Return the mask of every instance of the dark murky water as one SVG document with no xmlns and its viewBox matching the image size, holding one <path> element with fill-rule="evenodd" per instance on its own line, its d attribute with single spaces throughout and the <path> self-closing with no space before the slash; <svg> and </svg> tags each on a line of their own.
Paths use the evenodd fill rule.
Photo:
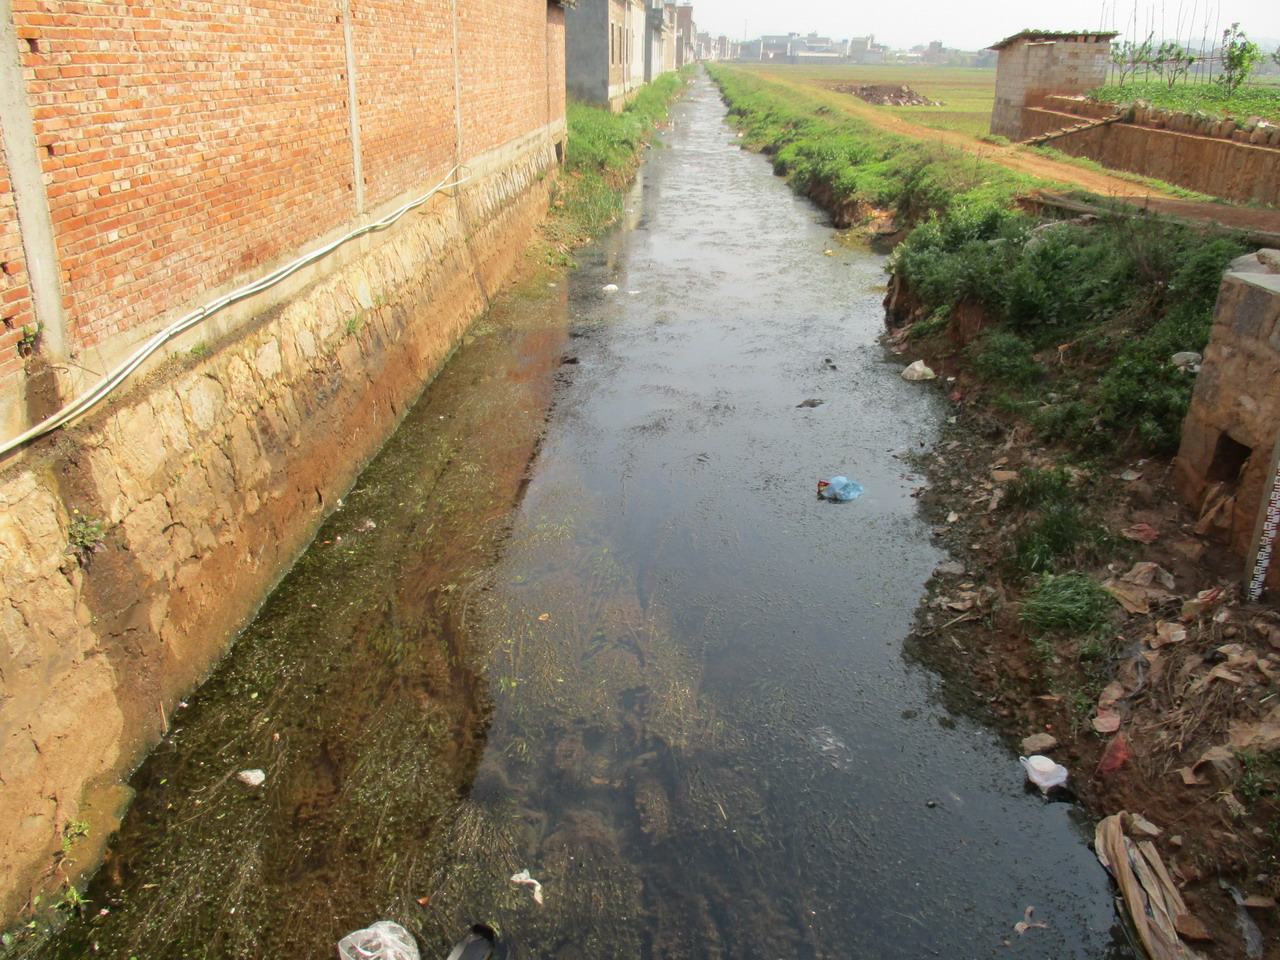
<svg viewBox="0 0 1280 960">
<path fill-rule="evenodd" d="M 344 932 L 385 917 L 421 931 L 430 958 L 475 919 L 500 926 L 512 958 L 723 958 L 1120 957 L 1106 877 L 1085 845 L 1075 810 L 1025 794 L 1019 765 L 989 732 L 947 715 L 931 696 L 930 677 L 901 660 L 901 642 L 937 554 L 908 494 L 918 482 L 895 454 L 929 444 L 941 412 L 923 387 L 903 382 L 879 351 L 881 257 L 839 243 L 821 216 L 736 145 L 711 86 L 700 80 L 642 173 L 625 230 L 582 254 L 568 284 L 506 306 L 478 328 L 138 779 L 139 800 L 87 913 L 112 912 L 69 928 L 47 953 L 122 956 L 328 956 Z M 513 520 L 500 507 L 516 494 L 562 353 L 561 390 Z M 840 472 L 864 484 L 865 496 L 845 505 L 817 501 L 816 481 Z M 509 877 L 522 869 L 543 883 L 544 905 Z M 245 767 L 263 767 L 268 784 L 255 791 L 234 778 Z M 1047 927 L 1014 932 L 1028 905 Z"/>
</svg>

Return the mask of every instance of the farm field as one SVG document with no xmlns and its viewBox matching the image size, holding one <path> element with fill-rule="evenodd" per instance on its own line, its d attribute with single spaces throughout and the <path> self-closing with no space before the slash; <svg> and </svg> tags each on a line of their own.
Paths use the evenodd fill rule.
<svg viewBox="0 0 1280 960">
<path fill-rule="evenodd" d="M 768 64 L 735 64 L 737 67 L 827 89 L 845 85 L 905 85 L 928 99 L 941 102 L 943 106 L 879 106 L 874 109 L 929 128 L 960 132 L 975 137 L 987 135 L 994 98 L 995 68 L 940 67 L 912 64 L 838 65 L 799 66 Z"/>
</svg>

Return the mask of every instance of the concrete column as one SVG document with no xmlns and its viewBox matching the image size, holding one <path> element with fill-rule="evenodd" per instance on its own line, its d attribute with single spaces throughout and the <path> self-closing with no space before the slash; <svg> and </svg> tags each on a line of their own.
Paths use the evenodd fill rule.
<svg viewBox="0 0 1280 960">
<path fill-rule="evenodd" d="M 350 0 L 342 0 L 342 18 L 347 78 L 350 135 L 352 154 L 354 185 L 354 196 L 357 214 L 364 214 L 365 205 L 357 87 L 357 66 L 355 54 L 354 37 L 350 6 Z"/>
<path fill-rule="evenodd" d="M 10 0 L 0 0 L 0 130 L 15 203 L 34 317 L 40 325 L 41 339 L 40 351 L 45 360 L 56 363 L 69 358 L 68 335 L 60 281 L 60 266 L 33 120 L 18 51 L 18 43 Z"/>
</svg>

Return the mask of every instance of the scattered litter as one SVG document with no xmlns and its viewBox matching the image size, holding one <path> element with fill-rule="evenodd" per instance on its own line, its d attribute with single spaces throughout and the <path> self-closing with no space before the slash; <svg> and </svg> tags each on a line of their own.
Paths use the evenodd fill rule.
<svg viewBox="0 0 1280 960">
<path fill-rule="evenodd" d="M 947 523 L 952 524 L 956 522 L 960 519 L 959 514 L 953 511 L 949 513 L 947 519 Z"/>
<path fill-rule="evenodd" d="M 488 960 L 494 955 L 497 945 L 497 932 L 486 924 L 472 924 L 467 936 L 458 942 L 448 956 L 447 960 Z"/>
<path fill-rule="evenodd" d="M 1159 531 L 1151 525 L 1144 523 L 1139 523 L 1124 529 L 1121 533 L 1128 539 L 1148 544 L 1153 544 L 1159 539 L 1160 535 Z"/>
<path fill-rule="evenodd" d="M 550 618 L 550 613 L 544 613 L 538 616 L 538 620 L 542 622 L 547 622 Z"/>
<path fill-rule="evenodd" d="M 1246 954 L 1251 960 L 1259 960 L 1263 957 L 1265 945 L 1263 936 L 1260 930 L 1248 913 L 1246 900 L 1235 886 L 1230 886 L 1220 881 L 1229 892 L 1237 907 L 1237 924 L 1241 937 L 1244 942 Z"/>
<path fill-rule="evenodd" d="M 237 778 L 248 785 L 256 787 L 262 785 L 265 781 L 266 777 L 264 771 L 260 769 L 248 769 L 238 772 Z"/>
<path fill-rule="evenodd" d="M 1141 478 L 1141 472 L 1130 469 L 1123 472 L 1119 475 L 1119 479 L 1128 482 L 1132 482 Z"/>
<path fill-rule="evenodd" d="M 525 869 L 511 876 L 510 880 L 514 883 L 528 885 L 532 886 L 533 899 L 539 906 L 543 904 L 542 884 L 531 876 L 529 871 Z"/>
<path fill-rule="evenodd" d="M 356 532 L 368 532 L 376 529 L 376 522 L 371 519 L 366 519 L 356 528 Z"/>
<path fill-rule="evenodd" d="M 1167 644 L 1179 643 L 1185 640 L 1187 636 L 1187 629 L 1179 623 L 1164 621 L 1158 621 L 1156 625 L 1156 636 L 1148 640 L 1148 644 L 1152 649 L 1156 649 Z"/>
<path fill-rule="evenodd" d="M 826 401 L 816 398 L 809 398 L 797 404 L 797 408 L 813 408 L 821 405 Z"/>
<path fill-rule="evenodd" d="M 915 361 L 902 371 L 902 378 L 909 381 L 916 381 L 934 379 L 936 376 L 935 372 L 925 364 L 923 360 Z"/>
<path fill-rule="evenodd" d="M 420 960 L 420 954 L 413 936 L 403 927 L 391 921 L 378 921 L 369 927 L 349 934 L 338 943 L 338 955 L 343 960 Z"/>
<path fill-rule="evenodd" d="M 1158 852 L 1149 840 L 1135 843 L 1125 836 L 1123 824 L 1125 814 L 1121 812 L 1105 818 L 1097 825 L 1095 836 L 1095 852 L 1099 861 L 1111 874 L 1120 890 L 1124 906 L 1141 942 L 1152 960 L 1197 960 L 1199 955 L 1179 939 L 1180 918 L 1191 916 L 1177 888 L 1172 881 Z"/>
<path fill-rule="evenodd" d="M 1155 838 L 1161 836 L 1163 831 L 1140 814 L 1127 814 L 1124 823 L 1129 832 L 1136 834 L 1142 834 L 1148 837 Z"/>
<path fill-rule="evenodd" d="M 1130 759 L 1131 755 L 1124 733 L 1117 733 L 1115 737 L 1108 743 L 1098 764 L 1097 773 L 1102 774 L 1109 774 L 1119 769 Z"/>
<path fill-rule="evenodd" d="M 1054 749 L 1059 745 L 1059 741 L 1051 734 L 1043 733 L 1036 733 L 1023 738 L 1021 745 L 1022 750 L 1028 754 L 1041 754 Z"/>
<path fill-rule="evenodd" d="M 1212 588 L 1198 593 L 1195 599 L 1186 602 L 1182 605 L 1180 619 L 1184 622 L 1189 622 L 1197 618 L 1204 613 L 1216 607 L 1222 599 L 1223 588 Z"/>
<path fill-rule="evenodd" d="M 1015 931 L 1020 935 L 1032 928 L 1048 929 L 1048 925 L 1042 922 L 1031 920 L 1034 910 L 1034 906 L 1028 906 L 1025 911 L 1023 920 L 1018 922 L 1014 926 Z"/>
<path fill-rule="evenodd" d="M 834 476 L 829 481 L 818 481 L 818 495 L 828 500 L 838 502 L 846 502 L 857 498 L 864 493 L 864 489 L 859 483 L 843 476 Z"/>
<path fill-rule="evenodd" d="M 608 284 L 602 287 L 603 292 L 615 292 L 620 288 L 615 284 Z"/>
<path fill-rule="evenodd" d="M 1182 351 L 1174 354 L 1170 359 L 1170 363 L 1183 372 L 1198 373 L 1200 369 L 1203 358 L 1200 353 L 1191 351 Z"/>
<path fill-rule="evenodd" d="M 1047 757 L 1040 755 L 1033 755 L 1029 757 L 1019 757 L 1019 761 L 1024 767 L 1028 780 L 1038 786 L 1042 792 L 1047 793 L 1050 789 L 1065 784 L 1069 776 L 1067 768 Z"/>
<path fill-rule="evenodd" d="M 1099 709 L 1105 709 L 1110 707 L 1125 697 L 1126 693 L 1124 685 L 1118 681 L 1111 681 L 1103 690 L 1099 696 L 1098 705 Z"/>
<path fill-rule="evenodd" d="M 1237 720 L 1231 722 L 1228 732 L 1228 746 L 1236 751 L 1246 750 L 1270 753 L 1280 748 L 1280 706 L 1274 708 L 1263 720 L 1252 722 Z"/>
<path fill-rule="evenodd" d="M 636 296 L 642 291 L 637 290 L 627 290 L 627 294 L 631 296 Z"/>
<path fill-rule="evenodd" d="M 1177 598 L 1170 592 L 1176 586 L 1172 576 L 1156 564 L 1149 562 L 1139 562 L 1121 578 L 1111 578 L 1102 584 L 1103 588 L 1113 595 L 1129 614 L 1142 615 L 1149 613 L 1151 604 L 1173 601 Z"/>
<path fill-rule="evenodd" d="M 1116 712 L 1106 709 L 1099 709 L 1092 721 L 1092 725 L 1095 731 L 1099 733 L 1113 733 L 1119 730 L 1122 720 L 1121 716 Z"/>
</svg>

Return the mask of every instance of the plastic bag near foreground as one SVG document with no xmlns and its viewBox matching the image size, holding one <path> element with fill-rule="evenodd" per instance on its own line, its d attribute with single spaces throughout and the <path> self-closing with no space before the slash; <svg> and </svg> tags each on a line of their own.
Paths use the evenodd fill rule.
<svg viewBox="0 0 1280 960">
<path fill-rule="evenodd" d="M 401 925 L 388 921 L 379 921 L 367 928 L 350 933 L 338 943 L 338 954 L 341 960 L 420 960 L 420 953 L 413 936 Z"/>
<path fill-rule="evenodd" d="M 863 494 L 864 489 L 859 483 L 843 476 L 836 476 L 827 481 L 819 481 L 818 488 L 819 496 L 831 501 L 844 502 L 855 499 Z"/>
</svg>

